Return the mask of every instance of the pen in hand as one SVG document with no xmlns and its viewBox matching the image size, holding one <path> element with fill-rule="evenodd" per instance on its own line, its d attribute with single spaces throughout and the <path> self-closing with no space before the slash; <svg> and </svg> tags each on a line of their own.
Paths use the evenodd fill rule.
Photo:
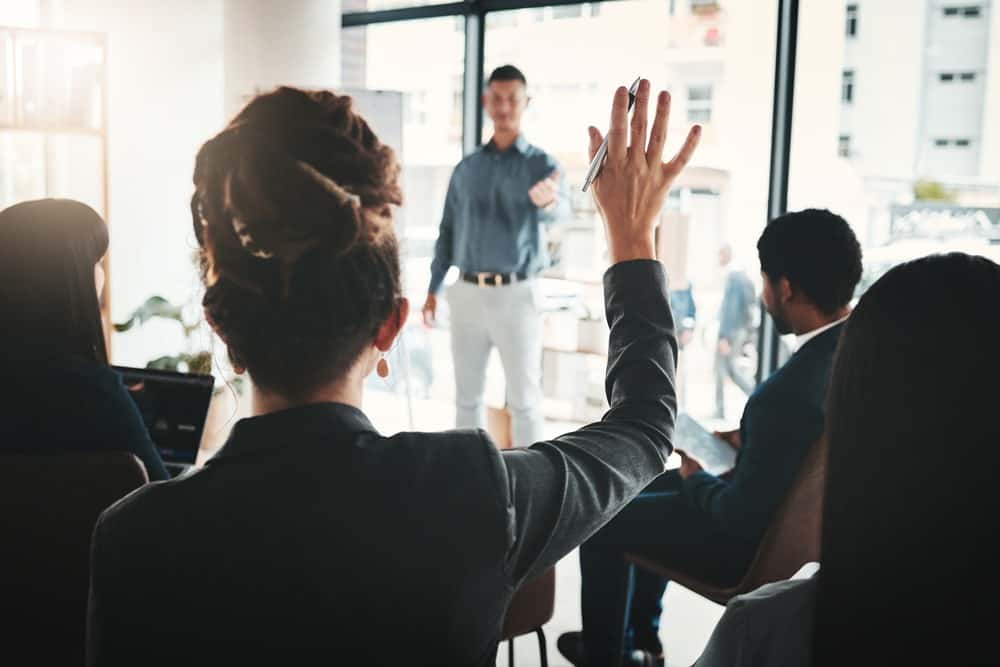
<svg viewBox="0 0 1000 667">
<path fill-rule="evenodd" d="M 590 164 L 581 190 L 585 193 L 598 175 L 607 153 L 608 145 L 608 139 L 606 135 L 598 150 Z M 635 101 L 641 77 L 637 77 L 628 90 L 628 102 L 627 111 L 630 111 Z"/>
</svg>

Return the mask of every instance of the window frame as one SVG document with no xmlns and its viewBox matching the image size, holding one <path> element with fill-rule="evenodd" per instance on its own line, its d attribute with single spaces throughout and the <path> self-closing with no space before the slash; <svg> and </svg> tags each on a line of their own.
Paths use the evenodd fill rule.
<svg viewBox="0 0 1000 667">
<path fill-rule="evenodd" d="M 523 9 L 538 9 L 555 6 L 593 4 L 582 0 L 460 0 L 455 2 L 363 12 L 347 12 L 342 14 L 341 29 L 401 21 L 411 21 L 448 16 L 465 16 L 465 54 L 463 92 L 463 150 L 467 154 L 479 146 L 483 125 L 483 113 L 479 98 L 484 82 L 484 50 L 486 18 L 490 12 Z M 799 0 L 775 0 L 777 4 L 777 26 L 775 44 L 775 54 L 767 217 L 759 222 L 762 230 L 767 221 L 787 212 L 787 205 L 798 30 Z M 771 375 L 778 367 L 779 336 L 769 315 L 761 304 L 761 326 L 758 344 L 759 360 L 756 378 L 759 382 Z M 601 12 L 591 7 L 590 16 Z M 621 0 L 602 0 L 609 3 Z"/>
</svg>

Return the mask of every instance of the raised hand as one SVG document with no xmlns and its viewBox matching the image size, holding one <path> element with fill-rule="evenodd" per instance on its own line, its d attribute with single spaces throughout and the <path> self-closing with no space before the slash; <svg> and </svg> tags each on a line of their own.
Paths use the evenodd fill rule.
<svg viewBox="0 0 1000 667">
<path fill-rule="evenodd" d="M 605 223 L 608 238 L 610 259 L 613 263 L 634 259 L 655 259 L 654 231 L 657 218 L 671 185 L 690 159 L 700 138 L 701 126 L 693 126 L 680 150 L 667 162 L 663 162 L 663 151 L 667 133 L 670 104 L 670 94 L 663 90 L 658 96 L 655 116 L 647 146 L 646 137 L 650 82 L 643 79 L 637 91 L 630 131 L 627 115 L 628 91 L 622 86 L 615 93 L 612 107 L 607 156 L 602 169 L 592 187 L 595 201 Z M 601 132 L 590 126 L 590 158 L 594 157 L 603 140 Z"/>
</svg>

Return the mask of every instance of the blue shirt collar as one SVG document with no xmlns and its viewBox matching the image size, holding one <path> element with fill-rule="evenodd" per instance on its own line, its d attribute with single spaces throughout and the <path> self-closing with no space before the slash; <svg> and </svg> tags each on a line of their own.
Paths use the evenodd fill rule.
<svg viewBox="0 0 1000 667">
<path fill-rule="evenodd" d="M 519 133 L 517 137 L 512 145 L 519 153 L 524 154 L 526 153 L 530 145 L 523 133 Z M 497 151 L 496 147 L 492 138 L 484 147 L 486 150 Z"/>
</svg>

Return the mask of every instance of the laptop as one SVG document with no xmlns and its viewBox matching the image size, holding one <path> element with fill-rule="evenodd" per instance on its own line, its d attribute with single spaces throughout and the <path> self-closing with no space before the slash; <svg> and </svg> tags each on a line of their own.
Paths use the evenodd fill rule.
<svg viewBox="0 0 1000 667">
<path fill-rule="evenodd" d="M 170 371 L 114 366 L 114 370 L 120 374 L 148 429 L 150 436 L 170 474 L 176 476 L 189 468 L 196 462 L 214 384 L 214 376 Z"/>
</svg>

